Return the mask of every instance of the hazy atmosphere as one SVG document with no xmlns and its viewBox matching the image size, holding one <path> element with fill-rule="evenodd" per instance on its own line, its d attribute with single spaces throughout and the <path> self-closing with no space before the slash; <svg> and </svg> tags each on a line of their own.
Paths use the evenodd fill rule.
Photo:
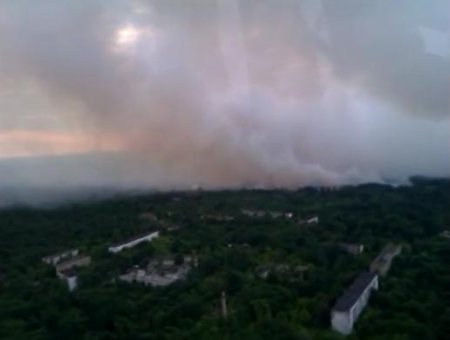
<svg viewBox="0 0 450 340">
<path fill-rule="evenodd" d="M 1 205 L 16 199 L 26 190 L 38 188 L 60 189 L 98 187 L 176 189 L 180 188 L 295 187 L 310 185 L 336 185 L 369 182 L 405 182 L 410 175 L 450 176 L 450 3 L 446 0 L 361 1 L 309 0 L 162 0 L 158 1 L 104 0 L 2 0 L 0 4 L 0 175 Z"/>
</svg>

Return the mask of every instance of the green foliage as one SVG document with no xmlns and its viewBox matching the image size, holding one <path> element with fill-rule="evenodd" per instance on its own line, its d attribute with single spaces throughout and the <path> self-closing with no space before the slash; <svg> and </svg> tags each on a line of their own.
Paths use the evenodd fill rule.
<svg viewBox="0 0 450 340">
<path fill-rule="evenodd" d="M 0 339 L 298 339 L 342 339 L 329 329 L 330 309 L 337 298 L 358 273 L 363 270 L 388 242 L 403 243 L 403 254 L 396 258 L 388 276 L 380 280 L 380 287 L 361 316 L 350 339 L 446 339 L 450 333 L 450 241 L 437 235 L 450 226 L 450 183 L 446 180 L 430 180 L 417 178 L 412 186 L 398 187 L 375 185 L 342 188 L 335 191 L 308 188 L 296 191 L 229 191 L 158 194 L 134 197 L 120 197 L 101 202 L 80 204 L 44 210 L 17 208 L 0 211 Z M 145 265 L 151 259 L 165 254 L 173 254 L 177 263 L 182 263 L 184 255 L 198 256 L 199 264 L 186 279 L 164 288 L 155 288 L 113 280 L 133 265 Z M 80 287 L 70 294 L 63 283 L 57 279 L 53 268 L 42 263 L 41 257 L 68 248 L 77 248 L 93 257 L 92 265 L 79 271 Z M 162 235 L 159 239 L 113 255 L 106 250 L 109 244 L 155 227 L 161 229 Z M 249 217 L 241 213 L 241 209 L 292 212 L 295 218 Z M 342 242 L 364 243 L 366 252 L 357 256 L 348 254 L 338 245 Z M 228 317 L 225 321 L 220 314 L 220 294 L 227 292 Z M 319 225 L 299 225 L 296 220 L 320 215 Z M 159 218 L 159 222 L 144 220 L 139 215 L 150 211 Z M 182 225 L 180 229 L 168 230 L 167 225 Z M 301 274 L 294 269 L 305 266 L 307 270 Z M 260 276 L 266 269 L 270 269 L 266 278 Z"/>
</svg>

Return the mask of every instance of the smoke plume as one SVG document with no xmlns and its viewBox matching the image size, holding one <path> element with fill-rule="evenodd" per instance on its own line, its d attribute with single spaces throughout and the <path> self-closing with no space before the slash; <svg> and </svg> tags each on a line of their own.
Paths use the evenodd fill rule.
<svg viewBox="0 0 450 340">
<path fill-rule="evenodd" d="M 11 171 L 12 161 L 0 168 L 1 182 L 68 187 L 81 185 L 144 186 L 159 188 L 260 186 L 265 187 L 295 187 L 305 185 L 330 185 L 390 180 L 403 181 L 412 174 L 446 176 L 450 174 L 448 151 L 450 139 L 450 92 L 449 2 L 445 0 L 426 1 L 294 0 L 213 0 L 141 0 L 3 0 L 0 5 L 0 103 L 4 109 L 0 113 L 0 152 L 6 157 L 18 155 L 30 157 L 42 154 L 63 154 L 75 163 L 67 167 L 65 161 L 38 162 L 38 176 L 30 163 L 21 172 Z M 100 153 L 98 157 L 70 156 L 71 153 Z M 54 135 L 66 135 L 62 146 Z M 36 146 L 36 133 L 43 147 Z"/>
</svg>

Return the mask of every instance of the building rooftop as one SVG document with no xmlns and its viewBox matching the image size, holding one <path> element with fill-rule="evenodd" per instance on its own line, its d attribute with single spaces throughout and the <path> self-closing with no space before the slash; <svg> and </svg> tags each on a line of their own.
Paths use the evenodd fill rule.
<svg viewBox="0 0 450 340">
<path fill-rule="evenodd" d="M 392 259 L 394 257 L 400 253 L 401 249 L 401 245 L 388 244 L 376 258 L 372 261 L 371 266 L 372 267 L 379 265 L 383 265 L 385 263 L 389 263 Z"/>
<path fill-rule="evenodd" d="M 77 276 L 76 272 L 73 268 L 71 269 L 67 269 L 59 271 L 59 273 L 67 278 L 71 277 L 75 277 Z"/>
<path fill-rule="evenodd" d="M 147 231 L 133 236 L 121 241 L 115 243 L 111 245 L 111 247 L 115 247 L 119 246 L 132 242 L 150 235 L 156 232 L 157 232 L 157 230 L 153 230 L 151 231 Z"/>
<path fill-rule="evenodd" d="M 61 262 L 58 262 L 57 267 L 60 267 L 66 265 L 70 263 L 75 263 L 86 258 L 90 258 L 90 256 L 81 254 L 79 255 L 77 255 Z"/>
<path fill-rule="evenodd" d="M 335 306 L 334 304 L 333 310 L 338 311 L 349 311 L 372 281 L 376 276 L 376 274 L 372 272 L 364 272 L 359 275 L 347 289 L 341 297 L 337 300 Z"/>
</svg>

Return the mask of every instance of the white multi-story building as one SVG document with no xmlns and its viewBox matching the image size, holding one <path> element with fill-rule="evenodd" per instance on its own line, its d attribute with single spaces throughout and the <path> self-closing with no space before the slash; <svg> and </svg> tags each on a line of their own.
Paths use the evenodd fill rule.
<svg viewBox="0 0 450 340">
<path fill-rule="evenodd" d="M 359 316 L 367 304 L 372 290 L 374 289 L 378 289 L 378 277 L 376 273 L 372 272 L 362 272 L 352 284 L 336 302 L 331 312 L 331 323 L 334 330 L 344 335 L 347 335 L 351 333 L 354 325 Z"/>
<path fill-rule="evenodd" d="M 78 282 L 78 278 L 76 273 L 74 269 L 76 267 L 88 266 L 91 262 L 91 257 L 89 256 L 79 254 L 78 249 L 73 249 L 61 253 L 45 257 L 41 260 L 49 265 L 53 265 L 56 269 L 56 274 L 59 279 L 66 281 L 69 291 L 72 291 L 76 289 Z"/>
<path fill-rule="evenodd" d="M 156 238 L 159 237 L 159 231 L 154 231 L 156 232 L 147 233 L 139 235 L 113 245 L 108 248 L 109 252 L 116 253 L 117 253 L 127 248 L 131 248 L 143 242 L 147 242 L 151 241 Z"/>
</svg>

